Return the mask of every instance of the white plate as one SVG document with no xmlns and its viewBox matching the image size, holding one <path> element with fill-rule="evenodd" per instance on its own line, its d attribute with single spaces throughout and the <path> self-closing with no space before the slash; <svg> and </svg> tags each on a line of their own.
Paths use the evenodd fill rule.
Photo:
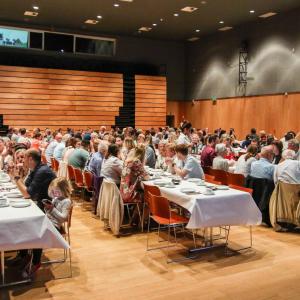
<svg viewBox="0 0 300 300">
<path fill-rule="evenodd" d="M 27 201 L 18 201 L 20 202 L 16 202 L 10 203 L 11 206 L 15 208 L 20 208 L 27 207 L 31 205 L 31 202 Z"/>
<path fill-rule="evenodd" d="M 185 193 L 192 193 L 196 192 L 196 189 L 192 188 L 182 188 L 181 187 L 180 192 Z"/>
<path fill-rule="evenodd" d="M 176 186 L 177 185 L 172 185 L 168 184 L 164 186 L 167 188 L 175 188 Z"/>
<path fill-rule="evenodd" d="M 218 185 L 215 187 L 219 190 L 229 190 L 229 187 L 225 185 Z"/>
<path fill-rule="evenodd" d="M 208 196 L 215 195 L 215 193 L 213 192 L 208 192 L 204 191 L 203 193 L 202 191 L 202 194 Z"/>
</svg>

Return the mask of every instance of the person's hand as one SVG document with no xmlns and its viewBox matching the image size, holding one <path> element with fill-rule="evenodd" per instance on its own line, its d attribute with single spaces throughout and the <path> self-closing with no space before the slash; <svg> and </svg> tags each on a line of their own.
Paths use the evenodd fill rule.
<svg viewBox="0 0 300 300">
<path fill-rule="evenodd" d="M 54 207 L 54 205 L 49 203 L 49 204 L 45 202 L 46 203 L 43 203 L 45 208 L 47 211 L 51 211 Z"/>
</svg>

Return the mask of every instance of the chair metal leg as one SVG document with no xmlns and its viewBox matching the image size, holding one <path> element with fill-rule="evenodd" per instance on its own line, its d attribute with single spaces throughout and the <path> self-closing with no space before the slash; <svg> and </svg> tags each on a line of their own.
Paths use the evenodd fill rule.
<svg viewBox="0 0 300 300">
<path fill-rule="evenodd" d="M 1 269 L 2 281 L 2 285 L 6 284 L 5 283 L 5 273 L 4 258 L 4 251 L 1 251 Z"/>
</svg>

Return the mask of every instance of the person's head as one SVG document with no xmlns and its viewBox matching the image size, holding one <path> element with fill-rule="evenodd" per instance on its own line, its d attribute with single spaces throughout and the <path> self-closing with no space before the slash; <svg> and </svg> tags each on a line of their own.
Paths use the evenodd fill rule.
<svg viewBox="0 0 300 300">
<path fill-rule="evenodd" d="M 166 151 L 166 157 L 172 158 L 176 154 L 175 149 L 175 144 L 173 143 L 167 143 L 165 147 Z"/>
<path fill-rule="evenodd" d="M 168 140 L 169 143 L 174 143 L 177 138 L 177 136 L 175 132 L 176 131 L 171 131 L 170 133 L 169 131 Z"/>
<path fill-rule="evenodd" d="M 110 144 L 108 147 L 107 157 L 111 156 L 118 157 L 119 151 L 120 151 L 119 147 L 115 144 Z"/>
<path fill-rule="evenodd" d="M 191 135 L 191 140 L 193 144 L 198 144 L 200 140 L 198 134 L 195 133 Z"/>
<path fill-rule="evenodd" d="M 258 153 L 258 147 L 254 145 L 249 145 L 247 149 L 247 152 L 245 158 L 246 162 L 250 157 L 256 157 L 256 156 Z"/>
<path fill-rule="evenodd" d="M 274 156 L 273 150 L 273 146 L 269 145 L 270 146 L 266 146 L 261 149 L 260 157 L 263 158 L 264 158 L 271 162 L 273 160 Z"/>
<path fill-rule="evenodd" d="M 145 135 L 141 133 L 141 134 L 138 135 L 137 142 L 139 144 L 143 144 L 145 141 Z"/>
<path fill-rule="evenodd" d="M 40 152 L 34 149 L 29 149 L 25 151 L 24 166 L 28 167 L 31 170 L 35 169 L 35 167 L 41 163 L 41 156 Z"/>
<path fill-rule="evenodd" d="M 115 144 L 119 146 L 120 147 L 122 147 L 123 143 L 123 140 L 121 136 L 117 136 L 115 140 Z"/>
<path fill-rule="evenodd" d="M 133 139 L 130 137 L 126 137 L 124 141 L 124 147 L 129 151 L 135 147 Z"/>
<path fill-rule="evenodd" d="M 134 153 L 133 160 L 140 160 L 143 164 L 145 160 L 145 146 L 143 145 L 139 145 L 135 148 Z"/>
<path fill-rule="evenodd" d="M 20 135 L 23 136 L 26 134 L 26 129 L 25 128 L 21 128 L 19 131 Z"/>
<path fill-rule="evenodd" d="M 218 142 L 218 136 L 216 135 L 211 135 L 209 136 L 207 141 L 210 146 L 214 147 Z"/>
<path fill-rule="evenodd" d="M 183 134 L 188 135 L 190 134 L 192 128 L 192 124 L 188 122 L 187 122 L 183 124 L 181 129 Z"/>
<path fill-rule="evenodd" d="M 100 132 L 103 133 L 106 131 L 106 127 L 105 126 L 101 126 L 100 128 Z"/>
<path fill-rule="evenodd" d="M 221 143 L 219 144 L 217 144 L 215 148 L 215 149 L 217 156 L 224 157 L 225 157 L 227 153 L 227 149 L 225 145 L 226 144 Z"/>
<path fill-rule="evenodd" d="M 59 144 L 62 140 L 62 134 L 61 133 L 57 133 L 55 136 L 55 139 Z"/>
<path fill-rule="evenodd" d="M 86 140 L 82 140 L 81 142 L 81 146 L 84 150 L 89 151 L 90 149 L 90 141 Z"/>
<path fill-rule="evenodd" d="M 165 156 L 166 154 L 166 146 L 165 142 L 161 141 L 158 143 L 158 151 L 161 156 Z"/>
<path fill-rule="evenodd" d="M 252 138 L 250 144 L 250 145 L 254 146 L 258 146 L 258 142 L 259 142 L 257 138 Z"/>
<path fill-rule="evenodd" d="M 98 147 L 98 152 L 104 156 L 106 156 L 106 155 L 108 151 L 108 142 L 104 141 L 100 141 Z"/>
<path fill-rule="evenodd" d="M 69 147 L 76 148 L 76 144 L 77 142 L 76 138 L 72 137 L 68 139 L 66 143 L 66 147 Z"/>
<path fill-rule="evenodd" d="M 80 148 L 81 146 L 81 144 L 82 140 L 78 138 L 75 138 L 76 143 L 75 144 L 75 148 Z"/>
<path fill-rule="evenodd" d="M 60 177 L 53 180 L 52 180 L 48 188 L 48 194 L 50 198 L 66 199 L 71 197 L 72 189 L 72 188 L 69 181 L 66 179 L 62 177 Z"/>
<path fill-rule="evenodd" d="M 35 132 L 33 136 L 34 139 L 41 140 L 42 138 L 42 134 L 38 131 L 39 132 Z"/>
<path fill-rule="evenodd" d="M 251 128 L 250 133 L 252 135 L 256 135 L 256 131 L 257 133 L 256 128 Z"/>
<path fill-rule="evenodd" d="M 288 149 L 295 151 L 296 154 L 299 150 L 299 143 L 297 139 L 291 139 L 293 140 L 289 140 L 288 145 Z"/>
<path fill-rule="evenodd" d="M 291 159 L 293 160 L 295 156 L 295 151 L 288 149 L 284 150 L 282 153 L 282 157 L 284 160 Z"/>
<path fill-rule="evenodd" d="M 273 147 L 274 155 L 278 156 L 279 155 L 282 153 L 283 147 L 283 143 L 280 141 L 276 140 L 274 141 L 270 144 L 274 146 Z"/>
<path fill-rule="evenodd" d="M 16 165 L 20 164 L 24 164 L 25 156 L 25 154 L 26 150 L 24 149 L 19 149 L 15 151 L 15 163 Z"/>
<path fill-rule="evenodd" d="M 187 158 L 188 152 L 188 147 L 184 144 L 178 144 L 180 145 L 176 145 L 175 150 L 177 157 L 180 160 L 185 160 L 186 156 Z"/>
<path fill-rule="evenodd" d="M 284 137 L 286 142 L 292 139 L 293 139 L 293 134 L 291 132 L 287 132 L 289 133 L 286 133 L 285 137 Z"/>
</svg>

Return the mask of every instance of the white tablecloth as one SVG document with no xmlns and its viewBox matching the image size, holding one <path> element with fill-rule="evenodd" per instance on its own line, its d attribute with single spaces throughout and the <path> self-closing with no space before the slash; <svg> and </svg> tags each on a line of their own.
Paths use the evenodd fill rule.
<svg viewBox="0 0 300 300">
<path fill-rule="evenodd" d="M 207 188 L 201 186 L 197 186 L 193 183 L 185 181 L 182 181 L 180 185 L 173 188 L 160 187 L 161 194 L 169 200 L 183 207 L 189 211 L 191 215 L 187 228 L 192 229 L 210 227 L 215 227 L 229 225 L 261 225 L 262 217 L 261 213 L 250 194 L 242 191 L 232 189 L 226 190 L 217 190 L 214 195 L 207 196 L 202 194 L 190 195 L 180 192 L 180 189 L 186 187 L 191 187 L 196 188 L 197 191 L 202 192 Z M 153 184 L 150 180 L 143 183 L 146 184 Z"/>
<path fill-rule="evenodd" d="M 32 202 L 31 206 L 22 208 L 4 207 L 0 209 L 0 251 L 4 251 L 24 249 L 29 249 L 40 248 L 44 249 L 49 248 L 61 248 L 68 249 L 69 245 L 68 244 L 54 226 L 45 214 L 38 208 L 34 202 Z"/>
</svg>

